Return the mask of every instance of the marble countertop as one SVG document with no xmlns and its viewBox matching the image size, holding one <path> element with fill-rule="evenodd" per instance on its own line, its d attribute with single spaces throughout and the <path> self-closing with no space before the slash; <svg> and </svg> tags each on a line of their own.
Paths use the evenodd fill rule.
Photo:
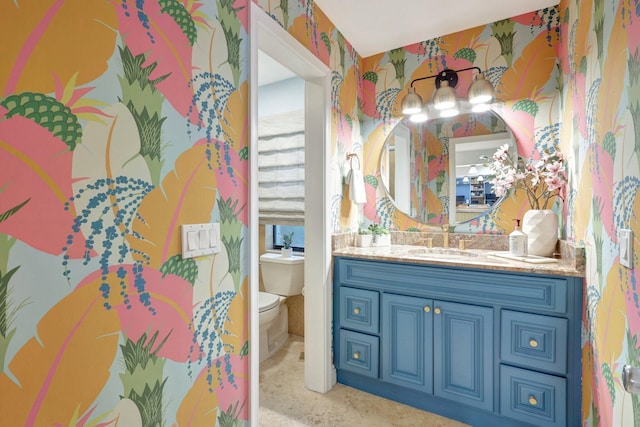
<svg viewBox="0 0 640 427">
<path fill-rule="evenodd" d="M 444 248 L 440 247 L 428 248 L 424 246 L 401 244 L 392 244 L 391 246 L 381 247 L 364 247 L 345 246 L 334 248 L 333 255 L 338 256 L 374 260 L 392 261 L 410 263 L 436 265 L 452 267 L 474 268 L 486 270 L 578 277 L 584 277 L 584 262 L 576 262 L 575 258 L 557 259 L 552 262 L 539 264 L 503 258 L 496 256 L 496 249 L 472 249 L 460 250 L 453 248 Z"/>
</svg>

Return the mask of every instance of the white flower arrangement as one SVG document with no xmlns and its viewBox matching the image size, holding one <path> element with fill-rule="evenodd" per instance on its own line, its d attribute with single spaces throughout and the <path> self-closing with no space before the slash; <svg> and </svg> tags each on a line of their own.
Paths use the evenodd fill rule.
<svg viewBox="0 0 640 427">
<path fill-rule="evenodd" d="M 517 164 L 509 154 L 509 145 L 505 144 L 498 149 L 493 156 L 493 161 L 491 168 L 495 174 L 495 178 L 490 181 L 497 197 L 502 197 L 518 189 L 525 190 L 531 209 L 550 209 L 549 202 L 553 203 L 555 196 L 563 197 L 567 182 L 564 159 L 562 153 L 557 149 L 544 149 L 539 160 L 531 160 L 525 163 L 524 159 L 519 156 Z"/>
</svg>

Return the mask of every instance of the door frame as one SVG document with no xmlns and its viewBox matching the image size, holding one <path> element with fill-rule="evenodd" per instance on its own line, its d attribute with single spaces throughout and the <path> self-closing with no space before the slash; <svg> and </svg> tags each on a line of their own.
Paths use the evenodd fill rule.
<svg viewBox="0 0 640 427">
<path fill-rule="evenodd" d="M 250 169 L 249 192 L 249 257 L 250 295 L 249 300 L 250 346 L 249 392 L 251 425 L 258 425 L 259 403 L 259 305 L 258 301 L 259 283 L 259 231 L 257 177 L 257 78 L 258 48 L 305 80 L 305 159 L 313 159 L 305 162 L 305 271 L 304 276 L 305 368 L 304 380 L 306 388 L 323 393 L 329 391 L 336 382 L 336 373 L 332 361 L 332 337 L 331 320 L 332 316 L 331 281 L 331 240 L 328 166 L 329 162 L 331 134 L 330 118 L 331 70 L 320 60 L 285 30 L 259 6 L 250 1 L 250 55 L 249 78 L 250 106 L 249 110 L 250 128 L 249 165 Z"/>
</svg>

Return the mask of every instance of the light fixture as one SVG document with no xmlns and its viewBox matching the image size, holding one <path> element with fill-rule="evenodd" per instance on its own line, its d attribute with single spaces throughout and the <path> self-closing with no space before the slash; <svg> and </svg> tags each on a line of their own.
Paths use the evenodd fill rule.
<svg viewBox="0 0 640 427">
<path fill-rule="evenodd" d="M 426 120 L 429 105 L 423 104 L 423 100 L 416 92 L 414 84 L 419 81 L 434 78 L 435 86 L 431 107 L 439 111 L 440 117 L 453 117 L 459 114 L 458 105 L 460 101 L 457 96 L 455 89 L 458 83 L 458 73 L 471 70 L 477 71 L 468 91 L 468 102 L 473 112 L 480 112 L 490 110 L 490 104 L 494 99 L 494 88 L 490 81 L 486 79 L 484 74 L 480 68 L 475 66 L 456 70 L 446 69 L 434 75 L 417 78 L 411 81 L 409 90 L 401 102 L 402 114 L 411 116 L 420 115 L 411 121 L 419 122 Z"/>
<path fill-rule="evenodd" d="M 483 182 L 484 181 L 484 177 L 481 175 L 479 175 L 477 179 L 479 182 Z"/>
<path fill-rule="evenodd" d="M 445 80 L 446 81 L 442 81 L 441 85 L 435 92 L 433 96 L 433 105 L 435 109 L 440 110 L 444 110 L 452 108 L 456 105 L 457 99 L 456 93 L 453 87 L 449 86 L 449 82 Z"/>
<path fill-rule="evenodd" d="M 409 120 L 414 123 L 420 123 L 424 122 L 428 120 L 428 116 L 426 112 L 427 111 L 421 110 L 420 111 L 410 115 Z"/>
<path fill-rule="evenodd" d="M 459 110 L 457 108 L 453 107 L 454 108 L 443 109 L 440 113 L 440 117 L 445 118 L 454 117 L 458 115 L 459 114 Z"/>
<path fill-rule="evenodd" d="M 403 115 L 411 115 L 420 113 L 423 108 L 423 103 L 421 97 L 415 92 L 415 88 L 411 87 L 408 94 L 403 98 L 401 106 Z"/>
<path fill-rule="evenodd" d="M 494 89 L 492 85 L 484 76 L 484 72 L 480 72 L 474 76 L 474 80 L 470 87 L 468 91 L 468 99 L 471 104 L 486 104 L 492 101 Z"/>
<path fill-rule="evenodd" d="M 462 182 L 465 183 L 469 183 L 469 181 L 470 181 L 468 176 L 464 176 Z"/>
<path fill-rule="evenodd" d="M 470 175 L 476 175 L 478 174 L 478 170 L 476 166 L 477 165 L 471 165 L 471 166 L 468 173 Z"/>
</svg>

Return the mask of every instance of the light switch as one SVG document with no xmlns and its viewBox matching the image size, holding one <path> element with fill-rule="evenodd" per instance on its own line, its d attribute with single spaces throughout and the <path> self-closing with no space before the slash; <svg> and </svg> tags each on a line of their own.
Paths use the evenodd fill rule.
<svg viewBox="0 0 640 427">
<path fill-rule="evenodd" d="M 181 226 L 182 236 L 182 258 L 193 258 L 213 254 L 220 251 L 220 246 L 219 223 L 205 223 L 203 224 L 186 224 Z"/>
<path fill-rule="evenodd" d="M 215 254 L 216 253 L 220 251 L 219 247 L 220 239 L 220 232 L 219 223 L 213 223 L 215 224 L 211 224 L 211 227 L 209 231 L 209 242 L 210 248 L 214 249 Z"/>
<path fill-rule="evenodd" d="M 199 245 L 199 249 L 204 249 L 208 247 L 209 239 L 208 234 L 209 234 L 207 229 L 203 229 L 199 231 L 198 235 Z"/>
<path fill-rule="evenodd" d="M 187 239 L 188 243 L 187 246 L 189 250 L 193 250 L 198 249 L 197 234 L 195 231 L 188 231 L 187 234 Z"/>
<path fill-rule="evenodd" d="M 640 394 L 640 369 L 629 365 L 624 365 L 623 370 L 622 377 L 624 389 L 628 392 L 634 394 Z"/>
<path fill-rule="evenodd" d="M 633 268 L 633 231 L 629 229 L 619 229 L 619 235 L 620 255 L 619 253 L 620 264 L 628 268 Z"/>
</svg>

